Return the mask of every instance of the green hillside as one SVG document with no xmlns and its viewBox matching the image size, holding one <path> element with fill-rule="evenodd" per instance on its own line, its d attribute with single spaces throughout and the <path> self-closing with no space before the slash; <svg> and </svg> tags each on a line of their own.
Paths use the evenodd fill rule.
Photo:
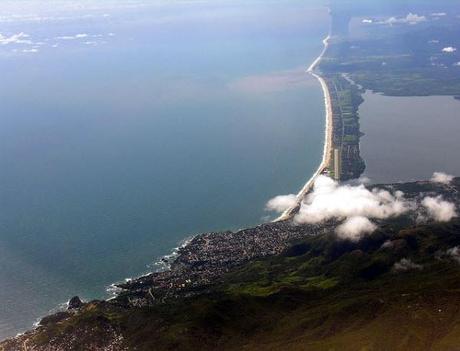
<svg viewBox="0 0 460 351">
<path fill-rule="evenodd" d="M 153 307 L 128 308 L 109 302 L 94 302 L 87 304 L 78 312 L 64 312 L 45 319 L 38 330 L 14 341 L 1 345 L 1 350 L 16 350 L 24 346 L 37 350 L 88 350 L 92 349 L 131 350 L 459 350 L 460 341 L 460 258 L 453 249 L 460 244 L 460 220 L 441 225 L 429 225 L 400 229 L 398 223 L 389 223 L 371 236 L 356 243 L 337 240 L 334 234 L 328 233 L 300 241 L 280 255 L 252 262 L 227 275 L 210 293 Z"/>
</svg>

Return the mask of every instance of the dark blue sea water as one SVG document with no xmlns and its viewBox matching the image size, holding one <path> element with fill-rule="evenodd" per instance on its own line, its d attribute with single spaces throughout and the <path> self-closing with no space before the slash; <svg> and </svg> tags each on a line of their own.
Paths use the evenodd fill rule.
<svg viewBox="0 0 460 351">
<path fill-rule="evenodd" d="M 326 7 L 307 1 L 176 1 L 38 1 L 6 0 L 0 11 L 0 285 L 0 339 L 32 326 L 35 320 L 75 294 L 87 299 L 104 297 L 110 283 L 148 271 L 155 260 L 167 253 L 184 238 L 203 231 L 235 229 L 265 221 L 264 203 L 275 195 L 296 192 L 319 164 L 323 145 L 324 111 L 322 91 L 317 81 L 303 72 L 322 49 L 322 39 L 328 31 L 328 16 Z"/>
</svg>

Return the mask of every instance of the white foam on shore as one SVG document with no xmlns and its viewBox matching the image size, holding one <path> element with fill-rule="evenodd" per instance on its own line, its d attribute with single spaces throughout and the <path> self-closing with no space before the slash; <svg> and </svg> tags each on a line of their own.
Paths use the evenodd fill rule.
<svg viewBox="0 0 460 351">
<path fill-rule="evenodd" d="M 179 246 L 174 248 L 173 249 L 170 254 L 162 256 L 161 258 L 153 263 L 153 267 L 155 267 L 154 272 L 164 271 L 165 270 L 169 270 L 171 266 L 171 264 L 175 259 L 178 255 L 180 250 L 181 249 L 185 247 L 192 241 L 195 236 L 195 235 L 188 237 L 179 242 Z"/>
<path fill-rule="evenodd" d="M 323 92 L 324 97 L 326 114 L 325 133 L 325 139 L 322 160 L 316 171 L 299 192 L 296 196 L 296 201 L 295 205 L 289 208 L 278 217 L 275 222 L 289 219 L 292 215 L 292 210 L 300 205 L 306 195 L 312 187 L 316 179 L 324 170 L 329 165 L 332 143 L 332 108 L 329 90 L 325 81 L 320 75 L 314 72 L 315 69 L 321 61 L 327 50 L 329 45 L 330 35 L 328 35 L 323 41 L 324 47 L 321 53 L 310 66 L 306 72 L 312 75 L 320 82 Z"/>
<path fill-rule="evenodd" d="M 59 312 L 62 312 L 67 310 L 68 306 L 70 300 L 62 303 L 60 303 L 53 308 L 48 311 L 44 316 L 36 318 L 35 322 L 32 325 L 32 329 L 35 329 L 39 327 L 40 325 L 41 320 L 47 316 L 53 315 Z M 20 332 L 22 333 L 18 333 L 18 335 L 16 337 L 21 335 L 25 333 L 26 332 Z"/>
<path fill-rule="evenodd" d="M 164 255 L 162 256 L 152 264 L 148 266 L 149 270 L 145 273 L 135 277 L 127 277 L 122 281 L 113 283 L 106 287 L 106 291 L 109 295 L 109 298 L 106 300 L 111 300 L 115 298 L 123 290 L 116 285 L 126 283 L 136 279 L 141 278 L 152 273 L 168 270 L 171 268 L 171 263 L 175 260 L 179 253 L 180 249 L 186 247 L 193 239 L 196 235 L 187 237 L 179 242 L 179 246 L 173 248 L 170 254 Z"/>
</svg>

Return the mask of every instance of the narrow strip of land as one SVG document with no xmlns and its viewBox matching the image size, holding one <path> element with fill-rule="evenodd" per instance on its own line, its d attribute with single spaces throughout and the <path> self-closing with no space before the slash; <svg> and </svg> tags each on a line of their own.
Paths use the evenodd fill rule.
<svg viewBox="0 0 460 351">
<path fill-rule="evenodd" d="M 318 73 L 315 70 L 321 61 L 327 50 L 329 45 L 330 36 L 328 35 L 323 41 L 324 47 L 321 53 L 310 66 L 306 72 L 317 78 L 320 83 L 324 94 L 326 116 L 325 139 L 322 160 L 318 168 L 311 178 L 306 183 L 296 196 L 296 203 L 281 214 L 274 222 L 287 220 L 293 217 L 300 207 L 301 203 L 307 194 L 312 188 L 317 177 L 325 171 L 325 169 L 329 167 L 332 149 L 333 118 L 332 106 L 330 93 L 326 82 L 322 76 Z"/>
</svg>

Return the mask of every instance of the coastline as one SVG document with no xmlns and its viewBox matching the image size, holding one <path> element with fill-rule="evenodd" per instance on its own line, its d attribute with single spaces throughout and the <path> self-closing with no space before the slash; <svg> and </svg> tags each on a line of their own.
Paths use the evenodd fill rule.
<svg viewBox="0 0 460 351">
<path fill-rule="evenodd" d="M 323 151 L 322 161 L 315 172 L 298 193 L 296 196 L 297 201 L 295 205 L 288 209 L 276 219 L 271 222 L 278 222 L 290 219 L 294 216 L 296 210 L 300 205 L 305 196 L 313 186 L 315 180 L 329 165 L 331 154 L 332 141 L 333 119 L 332 107 L 330 94 L 326 82 L 322 76 L 314 71 L 321 61 L 329 46 L 330 34 L 323 41 L 323 49 L 319 56 L 316 58 L 306 71 L 306 73 L 310 74 L 320 82 L 324 98 L 326 119 L 325 128 L 325 141 Z M 173 249 L 171 253 L 163 256 L 153 264 L 159 268 L 148 273 L 135 277 L 126 278 L 123 282 L 115 282 L 108 286 L 106 290 L 110 296 L 109 300 L 116 298 L 121 291 L 120 285 L 127 284 L 136 280 L 148 277 L 152 274 L 163 272 L 171 269 L 171 265 L 180 254 L 181 250 L 186 249 L 196 236 L 191 236 L 181 241 L 178 246 Z M 247 227 L 236 231 L 241 232 L 247 230 Z"/>
<path fill-rule="evenodd" d="M 310 74 L 320 82 L 323 92 L 325 104 L 326 123 L 325 124 L 325 138 L 322 161 L 315 172 L 297 194 L 296 197 L 296 203 L 281 214 L 274 222 L 289 220 L 293 217 L 300 206 L 307 193 L 310 191 L 314 184 L 315 179 L 329 166 L 331 154 L 332 143 L 333 117 L 330 93 L 325 80 L 319 73 L 315 73 L 315 69 L 321 61 L 329 46 L 330 34 L 323 41 L 324 47 L 321 53 L 309 67 L 306 72 Z"/>
<path fill-rule="evenodd" d="M 305 72 L 312 75 L 320 82 L 323 92 L 326 109 L 325 141 L 322 160 L 316 171 L 298 193 L 296 205 L 289 209 L 273 222 L 283 221 L 290 219 L 295 213 L 293 211 L 301 202 L 305 196 L 311 189 L 317 176 L 320 175 L 329 164 L 330 155 L 330 151 L 332 143 L 332 120 L 331 101 L 329 91 L 326 82 L 315 70 L 321 61 L 328 48 L 330 36 L 328 35 L 323 41 L 324 46 L 322 52 L 313 62 Z M 173 248 L 169 254 L 161 255 L 160 258 L 153 262 L 152 270 L 136 276 L 126 278 L 122 281 L 118 281 L 106 286 L 105 290 L 106 296 L 101 299 L 104 301 L 114 301 L 125 289 L 121 286 L 127 286 L 145 278 L 150 278 L 152 274 L 156 274 L 170 270 L 172 265 L 181 253 L 181 251 L 187 252 L 188 247 L 193 240 L 197 235 L 185 238 L 178 243 L 178 246 Z M 33 324 L 31 331 L 40 326 L 40 321 L 47 316 L 52 315 L 59 312 L 63 312 L 67 310 L 68 301 L 60 303 L 43 316 L 37 318 Z M 273 248 L 271 253 L 280 252 L 281 248 L 285 248 L 285 246 L 281 246 L 281 242 L 284 244 L 287 238 L 283 237 L 276 249 Z M 243 228 L 236 232 L 252 232 L 252 229 Z M 290 234 L 296 239 L 300 234 L 294 231 Z M 23 335 L 27 330 L 17 332 L 16 336 Z M 84 298 L 85 303 L 91 301 Z M 262 223 L 255 228 L 265 225 Z M 267 222 L 268 229 L 271 225 Z"/>
</svg>

